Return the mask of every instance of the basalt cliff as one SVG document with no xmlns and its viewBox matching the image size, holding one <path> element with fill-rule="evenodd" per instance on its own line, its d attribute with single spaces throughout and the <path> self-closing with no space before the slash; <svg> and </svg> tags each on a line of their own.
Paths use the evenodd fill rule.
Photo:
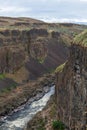
<svg viewBox="0 0 87 130">
<path fill-rule="evenodd" d="M 41 21 L 28 18 L 12 18 L 0 17 L 0 116 L 3 115 L 7 114 L 25 102 L 32 96 L 38 92 L 36 91 L 42 91 L 42 86 L 52 83 L 52 79 L 49 75 L 54 71 L 57 66 L 63 63 L 67 59 L 68 55 L 69 49 L 68 49 L 70 45 L 68 41 L 70 40 L 71 41 L 72 36 L 66 35 L 57 31 L 55 31 L 55 27 L 59 28 L 59 25 L 52 25 L 45 23 Z M 80 27 L 83 28 L 84 30 L 84 27 Z"/>
<path fill-rule="evenodd" d="M 12 76 L 14 80 L 18 82 L 25 82 L 30 79 L 36 79 L 34 78 L 39 77 L 42 75 L 46 73 L 52 72 L 54 69 L 65 61 L 66 61 L 68 56 L 69 51 L 68 47 L 69 48 L 72 38 L 77 34 L 83 31 L 87 26 L 82 25 L 68 24 L 67 23 L 63 24 L 58 24 L 52 23 L 54 24 L 45 23 L 41 21 L 33 19 L 27 18 L 14 18 L 4 17 L 0 17 L 0 71 L 1 75 L 3 73 L 7 74 L 7 77 L 12 78 Z"/>
<path fill-rule="evenodd" d="M 64 68 L 59 72 L 57 74 L 56 94 L 57 110 L 58 119 L 62 121 L 66 126 L 67 129 L 72 130 L 84 130 L 86 129 L 87 121 L 87 31 L 86 31 L 76 36 L 76 37 L 73 42 L 70 48 L 70 55 L 68 61 L 66 61 Z"/>
<path fill-rule="evenodd" d="M 45 86 L 51 83 L 55 80 L 54 75 L 54 74 L 56 67 L 63 63 L 68 59 L 69 53 L 69 49 L 71 45 L 71 42 L 74 36 L 78 34 L 87 28 L 87 26 L 83 25 L 62 23 L 61 24 L 57 23 L 51 23 L 51 24 L 43 22 L 38 20 L 27 18 L 18 18 L 0 17 L 0 116 L 3 116 L 9 113 L 16 108 L 25 102 L 31 97 L 37 93 L 37 91 L 41 91 L 43 90 L 43 86 Z M 62 77 L 59 82 L 60 84 L 62 80 Z M 66 78 L 63 83 L 67 82 Z M 70 68 L 70 75 L 72 71 Z M 66 72 L 65 75 L 67 75 Z"/>
</svg>

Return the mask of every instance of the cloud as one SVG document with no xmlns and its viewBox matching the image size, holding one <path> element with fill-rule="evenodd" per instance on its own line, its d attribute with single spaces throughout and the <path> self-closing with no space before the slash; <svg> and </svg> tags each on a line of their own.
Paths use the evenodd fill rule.
<svg viewBox="0 0 87 130">
<path fill-rule="evenodd" d="M 8 6 L 4 5 L 6 6 L 1 7 L 3 6 L 0 6 L 0 13 L 10 13 L 15 12 L 15 13 L 19 12 L 17 13 L 27 12 L 28 10 L 28 12 L 32 11 L 32 8 L 30 7 L 31 8 L 27 7 L 29 8 L 18 6 Z"/>
<path fill-rule="evenodd" d="M 72 3 L 73 2 L 87 2 L 87 0 L 71 0 Z M 70 0 L 62 0 L 60 1 L 65 1 L 69 2 Z M 61 0 L 56 0 L 59 1 Z"/>
<path fill-rule="evenodd" d="M 17 7 L 13 6 L 15 7 L 8 7 L 4 8 L 6 7 L 1 8 L 0 12 L 5 13 L 6 12 L 10 12 L 8 13 L 13 12 L 22 12 L 31 11 L 33 9 L 29 8 L 28 9 L 21 7 Z"/>
<path fill-rule="evenodd" d="M 79 0 L 82 2 L 87 2 L 87 0 Z"/>
<path fill-rule="evenodd" d="M 40 18 L 40 20 L 42 20 L 46 22 L 52 23 L 53 22 L 58 23 L 58 22 L 62 23 L 66 22 L 64 23 L 79 23 L 79 22 L 83 23 L 87 23 L 87 19 L 86 19 L 72 18 L 73 19 L 69 18 L 59 18 L 61 19 L 57 18 L 52 17 L 54 18 L 45 17 L 47 18 Z"/>
<path fill-rule="evenodd" d="M 47 22 L 79 22 L 79 21 L 83 22 L 87 22 L 86 17 L 87 19 L 87 0 L 15 0 L 11 1 L 13 0 L 9 0 L 3 1 L 5 0 L 0 0 L 0 14 L 1 16 L 24 17 L 32 17 L 34 18 L 43 20 Z"/>
</svg>

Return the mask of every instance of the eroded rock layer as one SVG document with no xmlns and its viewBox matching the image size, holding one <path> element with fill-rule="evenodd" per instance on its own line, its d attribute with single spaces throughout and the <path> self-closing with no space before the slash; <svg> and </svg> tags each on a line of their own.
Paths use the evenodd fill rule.
<svg viewBox="0 0 87 130">
<path fill-rule="evenodd" d="M 58 73 L 57 76 L 56 94 L 57 104 L 58 119 L 59 119 L 65 123 L 68 129 L 73 130 L 84 130 L 86 129 L 87 119 L 87 47 L 83 45 L 80 44 L 84 41 L 81 41 L 85 38 L 82 38 L 77 45 L 76 43 L 72 44 L 70 51 L 70 57 L 63 70 L 63 71 Z M 84 32 L 81 36 L 83 37 Z M 73 41 L 76 42 L 76 41 L 77 40 Z"/>
<path fill-rule="evenodd" d="M 2 30 L 4 29 L 0 30 L 0 68 L 0 73 L 13 73 L 19 69 L 23 66 L 25 66 L 30 73 L 30 77 L 32 78 L 37 77 L 46 72 L 49 72 L 56 68 L 58 64 L 60 64 L 65 61 L 66 58 L 67 60 L 68 52 L 68 44 L 66 47 L 65 43 L 66 43 L 60 34 L 55 32 L 50 33 L 45 29 L 40 29 L 22 30 Z M 40 70 L 40 72 L 37 71 Z M 36 69 L 35 67 L 36 65 Z"/>
</svg>

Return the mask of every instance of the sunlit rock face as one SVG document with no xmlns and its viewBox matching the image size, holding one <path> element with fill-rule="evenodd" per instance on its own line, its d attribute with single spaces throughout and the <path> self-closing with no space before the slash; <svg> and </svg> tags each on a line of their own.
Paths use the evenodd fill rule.
<svg viewBox="0 0 87 130">
<path fill-rule="evenodd" d="M 59 119 L 65 123 L 68 129 L 69 128 L 71 130 L 85 130 L 87 121 L 87 86 L 87 47 L 81 44 L 82 41 L 81 40 L 78 44 L 74 43 L 75 44 L 72 44 L 70 51 L 70 57 L 64 68 L 62 72 L 57 74 L 56 92 L 57 105 L 58 119 Z"/>
</svg>

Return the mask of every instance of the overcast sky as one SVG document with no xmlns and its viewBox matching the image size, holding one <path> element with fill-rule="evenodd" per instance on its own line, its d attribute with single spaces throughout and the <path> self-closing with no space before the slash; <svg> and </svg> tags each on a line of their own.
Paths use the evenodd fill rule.
<svg viewBox="0 0 87 130">
<path fill-rule="evenodd" d="M 19 17 L 30 17 L 38 19 L 40 19 L 44 20 L 48 22 L 75 22 L 73 21 L 78 22 L 87 22 L 87 0 L 0 0 L 0 16 L 4 16 Z"/>
</svg>

